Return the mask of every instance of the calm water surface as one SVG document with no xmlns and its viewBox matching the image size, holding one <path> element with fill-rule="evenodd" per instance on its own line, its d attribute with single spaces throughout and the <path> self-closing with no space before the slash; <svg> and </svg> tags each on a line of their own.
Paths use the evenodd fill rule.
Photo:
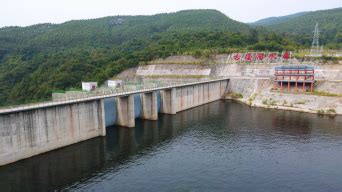
<svg viewBox="0 0 342 192">
<path fill-rule="evenodd" d="M 227 101 L 219 101 L 213 103 L 182 112 L 172 116 L 162 114 L 157 122 L 138 120 L 136 129 L 117 127 L 107 128 L 107 137 L 94 139 L 9 165 L 0 168 L 0 191 L 51 191 L 55 190 L 78 191 L 311 191 L 342 191 L 342 117 L 333 118 L 323 117 L 311 114 L 253 108 L 238 103 Z"/>
</svg>

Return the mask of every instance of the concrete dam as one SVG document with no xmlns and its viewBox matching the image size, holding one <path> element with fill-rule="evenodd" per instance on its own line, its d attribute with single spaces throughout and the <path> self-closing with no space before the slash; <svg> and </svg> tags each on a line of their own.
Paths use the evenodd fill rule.
<svg viewBox="0 0 342 192">
<path fill-rule="evenodd" d="M 226 94 L 229 81 L 228 78 L 219 79 L 193 83 L 160 87 L 149 89 L 144 89 L 116 94 L 108 94 L 66 101 L 53 102 L 0 110 L 0 165 L 4 165 L 76 143 L 100 136 L 106 136 L 106 127 L 116 125 L 131 128 L 135 126 L 135 119 L 138 118 L 149 120 L 158 120 L 158 113 L 172 114 L 221 99 Z"/>
</svg>

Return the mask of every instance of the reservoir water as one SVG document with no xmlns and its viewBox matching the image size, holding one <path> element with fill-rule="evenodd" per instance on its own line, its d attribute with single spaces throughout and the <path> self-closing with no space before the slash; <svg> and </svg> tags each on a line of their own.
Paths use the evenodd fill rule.
<svg viewBox="0 0 342 192">
<path fill-rule="evenodd" d="M 74 191 L 311 191 L 342 191 L 342 117 L 324 117 L 312 114 L 249 107 L 239 103 L 228 101 L 218 101 L 172 115 L 159 115 L 159 121 L 151 121 L 137 120 L 135 128 L 107 127 L 107 137 L 94 139 L 21 161 L 0 168 L 0 191 L 53 191 L 57 190 Z"/>
</svg>

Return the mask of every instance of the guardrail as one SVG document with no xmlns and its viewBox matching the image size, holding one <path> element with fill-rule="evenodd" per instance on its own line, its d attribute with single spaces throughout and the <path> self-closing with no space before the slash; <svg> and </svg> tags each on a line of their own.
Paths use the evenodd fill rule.
<svg viewBox="0 0 342 192">
<path fill-rule="evenodd" d="M 88 95 L 84 95 L 76 96 L 78 98 L 69 99 L 58 101 L 52 101 L 36 103 L 26 104 L 27 105 L 12 106 L 4 108 L 0 108 L 0 114 L 10 113 L 14 112 L 30 110 L 35 109 L 55 106 L 81 102 L 88 101 L 96 100 L 113 97 L 130 95 L 131 94 L 136 94 L 140 93 L 160 90 L 193 85 L 214 82 L 218 81 L 227 80 L 231 78 L 225 78 L 217 77 L 210 80 L 200 81 L 188 83 L 171 82 L 163 83 L 159 86 L 155 85 L 149 85 L 143 86 L 139 89 L 133 90 L 107 90 L 99 92 L 92 92 Z"/>
</svg>

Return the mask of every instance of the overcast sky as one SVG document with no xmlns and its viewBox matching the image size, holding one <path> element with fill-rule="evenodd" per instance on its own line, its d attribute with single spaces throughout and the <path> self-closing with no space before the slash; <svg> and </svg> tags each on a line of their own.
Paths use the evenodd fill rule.
<svg viewBox="0 0 342 192">
<path fill-rule="evenodd" d="M 24 26 L 40 23 L 59 23 L 74 19 L 86 19 L 117 15 L 149 15 L 158 13 L 173 12 L 186 9 L 215 9 L 219 10 L 231 18 L 243 22 L 252 22 L 267 17 L 285 15 L 303 11 L 317 10 L 334 8 L 338 7 L 342 7 L 342 0 L 174 0 L 170 1 L 162 0 L 0 0 L 0 27 L 17 25 Z"/>
</svg>

